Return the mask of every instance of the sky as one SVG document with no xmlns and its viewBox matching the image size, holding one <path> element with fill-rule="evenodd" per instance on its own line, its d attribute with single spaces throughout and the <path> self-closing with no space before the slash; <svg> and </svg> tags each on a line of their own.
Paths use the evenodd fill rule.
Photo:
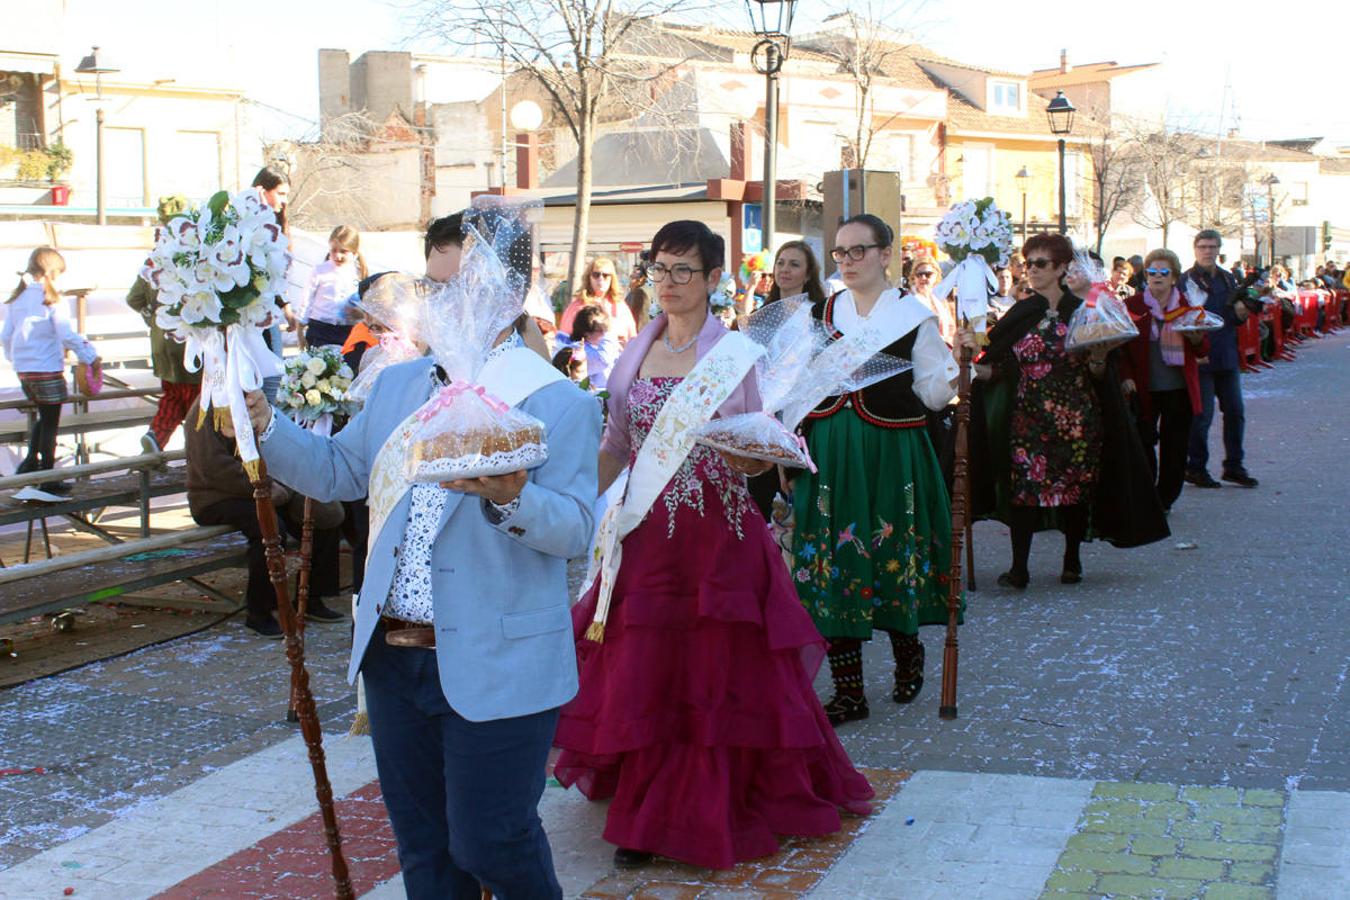
<svg viewBox="0 0 1350 900">
<path fill-rule="evenodd" d="M 1244 137 L 1262 139 L 1325 136 L 1350 146 L 1350 92 L 1337 39 L 1348 18 L 1337 3 L 1290 0 L 1275 4 L 1236 0 L 1223 4 L 1146 0 L 1129 6 L 1057 1 L 1013 5 L 998 0 L 929 1 L 920 13 L 922 42 L 942 53 L 968 63 L 1017 72 L 1058 65 L 1060 48 L 1068 49 L 1071 62 L 1117 61 L 1122 64 L 1165 61 L 1174 75 L 1170 95 L 1162 98 L 1174 120 L 1212 132 L 1233 127 L 1234 110 Z M 346 48 L 354 57 L 370 49 L 441 49 L 418 44 L 407 23 L 407 2 L 380 0 L 50 0 L 66 7 L 61 51 L 72 66 L 91 44 L 99 44 L 129 75 L 176 79 L 179 83 L 236 86 L 271 109 L 268 138 L 302 137 L 318 118 L 317 49 Z M 836 6 L 816 0 L 801 0 L 795 29 L 799 34 Z M 713 16 L 738 28 L 747 26 L 743 0 L 717 0 Z M 903 13 L 886 24 L 903 29 Z M 898 3 L 879 6 L 893 14 Z"/>
</svg>

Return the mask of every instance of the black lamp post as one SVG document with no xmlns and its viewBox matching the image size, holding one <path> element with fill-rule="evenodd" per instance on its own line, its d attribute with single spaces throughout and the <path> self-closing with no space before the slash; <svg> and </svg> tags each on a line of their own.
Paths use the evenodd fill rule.
<svg viewBox="0 0 1350 900">
<path fill-rule="evenodd" d="M 776 228 L 776 157 L 778 102 L 778 88 L 777 77 L 788 54 L 792 21 L 795 11 L 796 0 L 745 0 L 754 34 L 760 39 L 751 52 L 751 61 L 756 71 L 766 76 L 765 133 L 762 239 L 762 248 L 771 252 Z"/>
<path fill-rule="evenodd" d="M 1027 191 L 1031 176 L 1025 164 L 1014 177 L 1018 185 L 1021 192 L 1021 231 L 1024 242 L 1027 236 Z"/>
<path fill-rule="evenodd" d="M 1061 234 L 1067 234 L 1066 185 L 1066 142 L 1064 138 L 1071 133 L 1076 110 L 1061 89 L 1047 107 L 1047 115 L 1051 132 L 1058 137 L 1059 177 L 1059 230 Z"/>
<path fill-rule="evenodd" d="M 104 156 L 104 129 L 105 119 L 101 91 L 101 75 L 115 73 L 121 70 L 108 63 L 106 57 L 100 59 L 99 46 L 93 46 L 90 54 L 84 57 L 75 71 L 81 74 L 94 74 L 96 79 L 96 94 L 98 104 L 96 110 L 96 195 L 97 199 L 96 222 L 100 225 L 106 225 L 106 186 Z"/>
<path fill-rule="evenodd" d="M 1276 235 L 1274 187 L 1281 182 L 1273 172 L 1264 181 L 1268 190 L 1268 231 L 1269 253 L 1269 264 L 1272 266 L 1276 264 L 1276 248 L 1275 239 Z"/>
</svg>

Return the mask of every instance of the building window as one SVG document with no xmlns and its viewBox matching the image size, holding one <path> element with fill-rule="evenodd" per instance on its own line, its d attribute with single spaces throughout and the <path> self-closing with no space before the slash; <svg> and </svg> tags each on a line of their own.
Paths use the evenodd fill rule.
<svg viewBox="0 0 1350 900">
<path fill-rule="evenodd" d="M 147 205 L 145 173 L 145 151 L 144 130 L 133 128 L 107 127 L 104 133 L 105 151 L 105 170 L 107 174 L 107 206 L 115 208 L 143 208 Z"/>
<path fill-rule="evenodd" d="M 223 185 L 220 156 L 220 135 L 215 132 L 179 131 L 173 135 L 172 153 L 167 157 L 172 161 L 163 174 L 170 193 L 181 194 L 194 203 L 208 199 Z"/>
<path fill-rule="evenodd" d="M 991 112 L 1002 113 L 1019 113 L 1021 109 L 1021 85 L 1016 82 L 1009 82 L 997 81 L 992 83 L 991 92 Z"/>
<path fill-rule="evenodd" d="M 979 200 L 991 194 L 991 179 L 993 168 L 993 148 L 988 146 L 967 145 L 962 148 L 961 169 L 961 178 L 963 199 Z"/>
<path fill-rule="evenodd" d="M 1308 205 L 1308 182 L 1294 182 L 1290 185 L 1289 194 L 1291 205 L 1296 206 L 1304 206 Z"/>
</svg>

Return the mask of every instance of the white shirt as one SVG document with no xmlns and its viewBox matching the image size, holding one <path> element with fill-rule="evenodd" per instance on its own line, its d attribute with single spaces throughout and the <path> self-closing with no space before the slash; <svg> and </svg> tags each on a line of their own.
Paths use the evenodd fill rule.
<svg viewBox="0 0 1350 900">
<path fill-rule="evenodd" d="M 902 297 L 896 289 L 890 288 L 883 292 L 866 317 L 859 316 L 851 291 L 845 290 L 836 297 L 833 309 L 833 322 L 835 329 L 844 334 L 857 329 L 865 320 L 885 330 L 889 319 L 899 320 L 904 314 L 904 304 L 915 304 L 923 309 L 924 316 L 918 327 L 912 355 L 913 370 L 913 391 L 928 408 L 936 411 L 944 408 L 957 393 L 953 383 L 959 375 L 959 368 L 939 330 L 936 317 L 928 307 L 915 297 L 906 295 Z"/>
<path fill-rule="evenodd" d="M 331 259 L 324 259 L 312 272 L 309 285 L 297 315 L 306 323 L 315 321 L 338 325 L 343 324 L 345 319 L 344 308 L 345 301 L 357 291 L 359 281 L 357 269 L 352 262 L 338 268 Z"/>
<path fill-rule="evenodd" d="M 5 320 L 0 336 L 6 355 L 17 373 L 61 372 L 65 369 L 64 350 L 72 350 L 81 363 L 91 363 L 98 355 L 93 345 L 74 330 L 67 316 L 64 299 L 53 306 L 46 305 L 43 284 L 38 282 L 29 285 L 13 302 L 5 305 Z"/>
</svg>

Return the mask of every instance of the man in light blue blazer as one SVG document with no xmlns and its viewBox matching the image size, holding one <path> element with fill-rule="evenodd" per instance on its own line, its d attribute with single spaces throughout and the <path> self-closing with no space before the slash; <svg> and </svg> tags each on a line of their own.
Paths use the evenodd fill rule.
<svg viewBox="0 0 1350 900">
<path fill-rule="evenodd" d="M 373 519 L 366 574 L 357 606 L 349 679 L 363 673 L 378 772 L 396 837 L 406 891 L 413 898 L 479 898 L 480 883 L 502 899 L 561 897 L 537 807 L 559 707 L 576 694 L 577 678 L 566 575 L 567 559 L 584 554 L 592 534 L 601 410 L 593 397 L 540 371 L 516 407 L 545 423 L 549 460 L 535 470 L 431 488 L 439 515 L 428 523 L 426 487 L 403 489 L 381 524 Z M 273 413 L 260 394 L 248 395 L 250 413 L 269 473 L 303 494 L 319 500 L 355 500 L 367 495 L 381 449 L 440 385 L 439 370 L 430 358 L 395 365 L 380 375 L 361 413 L 333 438 L 323 438 Z M 510 350 L 496 371 L 516 374 L 547 364 L 524 347 Z M 399 618 L 420 602 L 430 614 L 419 622 Z"/>
</svg>

